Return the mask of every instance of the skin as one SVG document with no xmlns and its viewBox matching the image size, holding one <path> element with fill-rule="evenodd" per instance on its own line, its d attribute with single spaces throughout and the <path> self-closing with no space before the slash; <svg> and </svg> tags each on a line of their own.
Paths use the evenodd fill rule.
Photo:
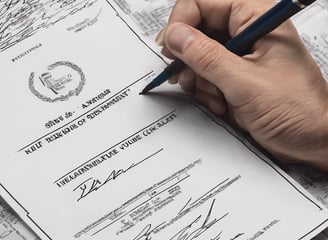
<svg viewBox="0 0 328 240">
<path fill-rule="evenodd" d="M 228 115 L 231 121 L 246 131 L 262 146 L 274 155 L 277 159 L 299 163 L 308 163 L 328 171 L 328 85 L 311 56 L 304 46 L 291 22 L 287 21 L 278 28 L 255 44 L 250 54 L 240 57 L 228 51 L 218 41 L 224 41 L 227 35 L 233 37 L 275 4 L 268 0 L 178 0 L 170 16 L 168 26 L 161 31 L 156 40 L 158 44 L 163 46 L 162 53 L 166 56 L 172 58 L 178 58 L 185 62 L 189 67 L 178 75 L 170 79 L 171 83 L 179 83 L 184 90 L 193 94 L 195 99 L 218 115 Z M 217 32 L 216 41 L 208 37 L 203 31 Z M 196 29 L 201 24 L 203 32 Z"/>
</svg>

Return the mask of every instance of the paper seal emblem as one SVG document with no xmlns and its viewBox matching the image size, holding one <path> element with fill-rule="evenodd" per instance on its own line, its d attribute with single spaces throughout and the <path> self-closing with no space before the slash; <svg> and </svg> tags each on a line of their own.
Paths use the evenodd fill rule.
<svg viewBox="0 0 328 240">
<path fill-rule="evenodd" d="M 83 88 L 85 84 L 85 76 L 80 67 L 70 62 L 66 61 L 60 61 L 53 64 L 49 65 L 45 71 L 39 71 L 39 73 L 31 72 L 28 82 L 29 88 L 34 95 L 40 99 L 46 102 L 50 102 L 67 101 L 70 97 L 79 95 Z"/>
</svg>

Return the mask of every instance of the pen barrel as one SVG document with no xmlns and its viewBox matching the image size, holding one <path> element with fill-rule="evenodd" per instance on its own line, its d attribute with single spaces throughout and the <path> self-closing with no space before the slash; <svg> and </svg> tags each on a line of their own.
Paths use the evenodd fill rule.
<svg viewBox="0 0 328 240">
<path fill-rule="evenodd" d="M 253 23 L 234 38 L 228 41 L 225 45 L 226 48 L 237 55 L 242 56 L 251 52 L 252 47 L 254 43 L 260 39 L 280 25 L 289 18 L 302 9 L 303 8 L 293 2 L 293 0 L 282 0 L 278 3 L 271 9 L 259 18 Z"/>
<path fill-rule="evenodd" d="M 240 56 L 250 53 L 254 43 L 272 31 L 281 24 L 288 19 L 305 7 L 311 4 L 317 0 L 281 0 L 281 1 L 250 25 L 244 30 L 236 36 L 235 36 L 230 40 L 226 42 L 225 47 L 230 51 Z M 178 59 L 174 61 L 149 84 L 144 88 L 141 94 L 145 94 L 149 91 L 155 87 L 160 85 L 168 79 L 175 75 L 185 68 L 185 63 Z"/>
<path fill-rule="evenodd" d="M 162 84 L 165 80 L 166 79 L 168 79 L 174 76 L 183 70 L 186 66 L 186 64 L 182 61 L 178 59 L 176 59 L 170 64 L 169 64 L 161 74 L 162 76 L 159 77 L 158 81 L 156 81 L 156 85 L 158 85 Z"/>
<path fill-rule="evenodd" d="M 178 59 L 176 59 L 176 60 L 172 62 L 168 67 L 167 65 L 166 71 L 168 71 L 172 73 L 174 75 L 178 73 L 186 67 L 186 64 L 180 60 Z"/>
<path fill-rule="evenodd" d="M 306 6 L 310 5 L 311 4 L 317 0 L 298 0 L 300 3 Z"/>
<path fill-rule="evenodd" d="M 186 64 L 180 60 L 178 59 L 176 59 L 164 69 L 164 71 L 159 74 L 151 83 L 149 86 L 150 90 L 151 89 L 160 85 L 166 81 L 168 79 L 169 79 L 183 70 L 186 66 Z M 147 90 L 146 92 L 148 92 Z"/>
</svg>

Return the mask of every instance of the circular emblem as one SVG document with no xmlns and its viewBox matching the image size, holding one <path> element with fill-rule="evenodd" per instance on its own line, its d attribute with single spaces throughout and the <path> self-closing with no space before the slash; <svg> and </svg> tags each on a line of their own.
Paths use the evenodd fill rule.
<svg viewBox="0 0 328 240">
<path fill-rule="evenodd" d="M 70 97 L 79 95 L 83 88 L 85 84 L 85 77 L 80 67 L 70 62 L 66 61 L 60 61 L 50 65 L 44 70 L 42 70 L 37 73 L 31 72 L 28 83 L 30 89 L 32 93 L 40 99 L 47 102 L 67 101 Z"/>
</svg>

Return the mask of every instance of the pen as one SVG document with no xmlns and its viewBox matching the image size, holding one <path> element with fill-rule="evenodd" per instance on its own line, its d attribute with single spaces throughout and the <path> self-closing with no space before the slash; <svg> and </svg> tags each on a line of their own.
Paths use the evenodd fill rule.
<svg viewBox="0 0 328 240">
<path fill-rule="evenodd" d="M 317 0 L 282 0 L 265 13 L 235 37 L 226 42 L 225 47 L 229 50 L 237 55 L 242 56 L 249 53 L 254 43 L 272 31 L 292 16 L 307 6 L 311 4 Z M 142 95 L 148 93 L 149 91 L 165 82 L 167 80 L 178 73 L 185 68 L 186 64 L 180 60 L 176 59 L 170 64 L 139 93 Z"/>
</svg>

